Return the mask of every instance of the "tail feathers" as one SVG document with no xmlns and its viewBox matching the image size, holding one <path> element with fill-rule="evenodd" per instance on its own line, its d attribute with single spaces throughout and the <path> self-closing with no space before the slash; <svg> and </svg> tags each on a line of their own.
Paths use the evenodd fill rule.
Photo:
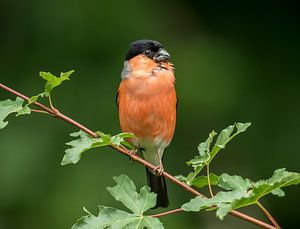
<svg viewBox="0 0 300 229">
<path fill-rule="evenodd" d="M 162 176 L 158 176 L 154 174 L 146 168 L 146 171 L 148 184 L 151 188 L 151 191 L 155 192 L 157 195 L 157 202 L 155 207 L 154 208 L 162 207 L 164 208 L 168 207 L 169 203 L 167 194 L 167 190 L 165 178 Z"/>
</svg>

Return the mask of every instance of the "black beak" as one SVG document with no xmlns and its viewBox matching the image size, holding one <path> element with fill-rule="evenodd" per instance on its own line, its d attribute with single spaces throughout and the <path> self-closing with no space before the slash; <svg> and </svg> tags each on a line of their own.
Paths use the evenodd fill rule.
<svg viewBox="0 0 300 229">
<path fill-rule="evenodd" d="M 157 53 L 153 58 L 155 61 L 160 62 L 165 62 L 169 60 L 170 59 L 170 55 L 165 49 L 161 48 L 160 49 Z"/>
</svg>

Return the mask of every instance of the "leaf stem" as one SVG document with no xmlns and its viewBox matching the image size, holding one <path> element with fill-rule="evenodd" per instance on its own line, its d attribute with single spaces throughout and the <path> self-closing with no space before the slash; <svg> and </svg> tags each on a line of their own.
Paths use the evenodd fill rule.
<svg viewBox="0 0 300 229">
<path fill-rule="evenodd" d="M 59 113 L 58 109 L 56 109 L 53 105 L 50 93 L 49 92 L 49 96 L 48 97 L 51 110 L 55 113 Z"/>
<path fill-rule="evenodd" d="M 54 110 L 54 105 L 53 107 L 51 96 L 49 92 L 48 98 L 51 109 Z"/>
<path fill-rule="evenodd" d="M 280 225 L 278 224 L 274 218 L 264 206 L 258 201 L 257 200 L 256 204 L 263 212 L 273 224 L 276 228 L 277 229 L 281 229 Z"/>
<path fill-rule="evenodd" d="M 209 192 L 211 196 L 211 197 L 215 197 L 214 196 L 211 185 L 210 178 L 210 171 L 209 164 L 207 164 L 206 169 L 207 175 L 207 179 Z"/>
<path fill-rule="evenodd" d="M 38 102 L 34 102 L 33 104 L 50 113 L 54 116 L 63 120 L 67 122 L 85 132 L 93 137 L 97 138 L 99 136 L 95 132 L 89 129 L 83 125 L 63 114 L 58 111 L 56 112 L 50 108 Z M 271 225 L 257 219 L 235 210 L 231 210 L 230 214 L 241 219 L 252 223 L 262 228 L 271 229 L 277 229 Z M 110 145 L 110 147 L 123 154 L 130 157 L 134 160 L 148 168 L 153 170 L 157 167 L 135 154 L 131 154 L 130 151 L 114 145 Z M 206 198 L 206 196 L 184 183 L 180 181 L 170 174 L 164 171 L 162 174 L 167 179 L 191 193 L 197 196 L 202 196 L 200 197 Z M 1 83 L 0 84 L 0 88 L 1 88 L 29 102 L 29 97 L 28 97 L 21 93 L 16 91 L 13 89 Z"/>
</svg>

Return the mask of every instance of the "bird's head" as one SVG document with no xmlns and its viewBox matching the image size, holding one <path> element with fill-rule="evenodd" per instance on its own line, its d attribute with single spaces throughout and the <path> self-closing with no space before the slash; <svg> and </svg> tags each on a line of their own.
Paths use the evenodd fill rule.
<svg viewBox="0 0 300 229">
<path fill-rule="evenodd" d="M 169 61 L 170 57 L 170 54 L 163 48 L 162 44 L 157 41 L 143 39 L 145 40 L 139 40 L 135 41 L 130 44 L 130 48 L 126 56 L 126 60 L 129 60 L 134 57 L 138 55 L 142 55 L 146 57 L 151 59 L 156 62 L 165 62 Z"/>
</svg>

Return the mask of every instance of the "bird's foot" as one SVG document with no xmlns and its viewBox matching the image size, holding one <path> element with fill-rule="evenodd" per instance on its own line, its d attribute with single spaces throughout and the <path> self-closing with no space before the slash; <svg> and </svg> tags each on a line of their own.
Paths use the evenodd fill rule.
<svg viewBox="0 0 300 229">
<path fill-rule="evenodd" d="M 130 150 L 129 153 L 129 159 L 131 163 L 134 163 L 134 158 L 133 160 L 132 155 L 136 155 L 136 154 L 138 150 L 139 149 L 132 149 L 134 150 Z"/>
<path fill-rule="evenodd" d="M 156 166 L 153 171 L 158 175 L 161 176 L 162 175 L 164 171 L 164 167 L 161 165 L 157 166 Z"/>
<path fill-rule="evenodd" d="M 130 156 L 135 155 L 137 153 L 138 149 L 132 149 L 134 150 L 130 150 L 129 153 Z"/>
</svg>

